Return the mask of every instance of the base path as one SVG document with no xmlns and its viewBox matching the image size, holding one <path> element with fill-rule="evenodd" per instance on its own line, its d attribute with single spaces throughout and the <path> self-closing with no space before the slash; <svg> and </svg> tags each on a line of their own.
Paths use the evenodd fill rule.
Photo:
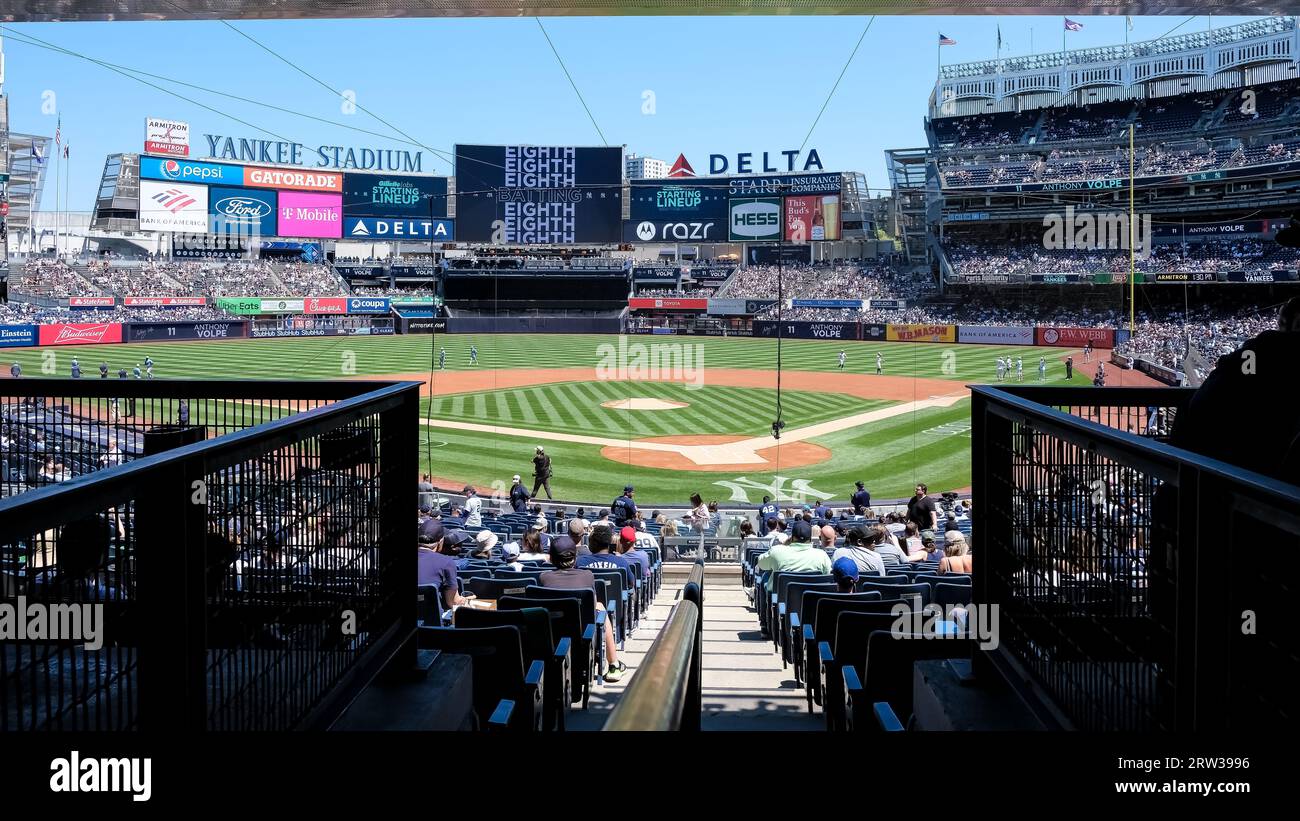
<svg viewBox="0 0 1300 821">
<path fill-rule="evenodd" d="M 745 466 L 755 469 L 776 466 L 777 447 L 770 436 L 743 438 L 737 441 L 693 443 L 656 440 L 620 440 L 615 438 L 555 432 L 451 420 L 422 419 L 421 424 L 432 427 L 582 444 L 601 445 L 607 458 L 632 464 L 644 464 L 635 460 L 637 452 L 652 452 L 663 455 L 660 463 L 645 465 L 653 467 L 671 467 L 701 471 L 724 470 Z M 784 449 L 809 439 L 929 408 L 949 407 L 968 396 L 964 388 L 961 392 L 914 402 L 905 402 L 784 432 L 780 441 Z M 825 461 L 819 450 L 804 449 L 805 459 Z M 800 466 L 783 458 L 779 461 L 782 467 Z"/>
</svg>

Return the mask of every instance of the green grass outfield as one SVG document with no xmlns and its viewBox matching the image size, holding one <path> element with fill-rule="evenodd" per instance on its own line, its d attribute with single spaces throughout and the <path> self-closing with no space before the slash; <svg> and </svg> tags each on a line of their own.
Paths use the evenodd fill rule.
<svg viewBox="0 0 1300 821">
<path fill-rule="evenodd" d="M 605 459 L 599 445 L 421 426 L 421 468 L 449 480 L 492 486 L 517 472 L 529 479 L 533 446 L 542 443 L 553 459 L 556 498 L 607 504 L 630 482 L 643 505 L 685 503 L 692 492 L 721 501 L 759 501 L 763 495 L 847 498 L 855 480 L 863 479 L 876 498 L 905 497 L 916 481 L 926 481 L 935 492 L 970 485 L 969 399 L 948 407 L 917 410 L 811 439 L 833 452 L 831 460 L 807 467 L 757 474 L 665 470 L 630 466 Z M 78 356 L 85 378 L 98 379 L 98 362 L 108 361 L 112 378 L 151 355 L 158 378 L 322 379 L 430 371 L 440 349 L 447 350 L 447 371 L 468 371 L 470 345 L 478 347 L 478 369 L 596 368 L 618 348 L 620 337 L 592 335 L 512 335 L 300 338 L 91 346 L 10 350 L 0 355 L 21 363 L 25 377 L 68 376 L 72 356 Z M 774 390 L 709 385 L 706 370 L 703 387 L 615 378 L 448 395 L 435 374 L 433 403 L 422 402 L 422 417 L 622 440 L 689 434 L 768 435 L 775 415 Z M 838 351 L 848 352 L 847 373 L 874 374 L 876 351 L 883 353 L 886 375 L 951 380 L 954 393 L 964 384 L 994 381 L 997 355 L 1023 356 L 1026 382 L 1036 381 L 1038 357 L 1048 358 L 1048 384 L 1065 384 L 1063 360 L 1070 349 L 954 344 L 785 340 L 781 352 L 784 370 L 825 373 L 825 386 L 783 390 L 783 416 L 789 430 L 893 405 L 892 401 L 864 399 L 836 392 Z M 706 369 L 775 370 L 777 343 L 772 339 L 631 336 L 627 345 L 685 345 Z M 656 398 L 687 403 L 688 408 L 628 412 L 600 407 L 602 402 L 630 397 Z M 1073 384 L 1087 385 L 1090 380 L 1076 371 Z"/>
</svg>

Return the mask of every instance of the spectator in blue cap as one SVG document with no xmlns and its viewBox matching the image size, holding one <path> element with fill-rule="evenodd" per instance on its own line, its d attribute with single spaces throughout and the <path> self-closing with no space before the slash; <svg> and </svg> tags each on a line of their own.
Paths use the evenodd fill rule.
<svg viewBox="0 0 1300 821">
<path fill-rule="evenodd" d="M 441 598 L 439 610 L 444 611 L 465 603 L 466 599 L 458 593 L 456 561 L 447 552 L 459 552 L 446 544 L 446 534 L 440 522 L 431 519 L 421 525 L 418 540 L 417 580 L 420 585 L 437 585 Z"/>
<path fill-rule="evenodd" d="M 859 569 L 857 564 L 851 557 L 843 556 L 833 562 L 831 571 L 840 593 L 850 593 L 854 592 L 859 576 Z"/>
</svg>

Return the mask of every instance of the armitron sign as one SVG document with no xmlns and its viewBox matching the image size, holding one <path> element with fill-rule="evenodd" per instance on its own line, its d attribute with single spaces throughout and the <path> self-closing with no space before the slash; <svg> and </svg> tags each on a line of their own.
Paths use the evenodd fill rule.
<svg viewBox="0 0 1300 821">
<path fill-rule="evenodd" d="M 177 157 L 189 157 L 189 124 L 185 122 L 154 118 L 147 118 L 144 146 L 145 153 Z"/>
</svg>

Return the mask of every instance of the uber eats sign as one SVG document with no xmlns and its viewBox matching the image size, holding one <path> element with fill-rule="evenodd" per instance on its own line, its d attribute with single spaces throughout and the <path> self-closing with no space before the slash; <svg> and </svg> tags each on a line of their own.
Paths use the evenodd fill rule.
<svg viewBox="0 0 1300 821">
<path fill-rule="evenodd" d="M 729 211 L 729 237 L 731 241 L 775 241 L 781 239 L 781 198 L 755 198 L 753 199 L 731 199 Z"/>
</svg>

